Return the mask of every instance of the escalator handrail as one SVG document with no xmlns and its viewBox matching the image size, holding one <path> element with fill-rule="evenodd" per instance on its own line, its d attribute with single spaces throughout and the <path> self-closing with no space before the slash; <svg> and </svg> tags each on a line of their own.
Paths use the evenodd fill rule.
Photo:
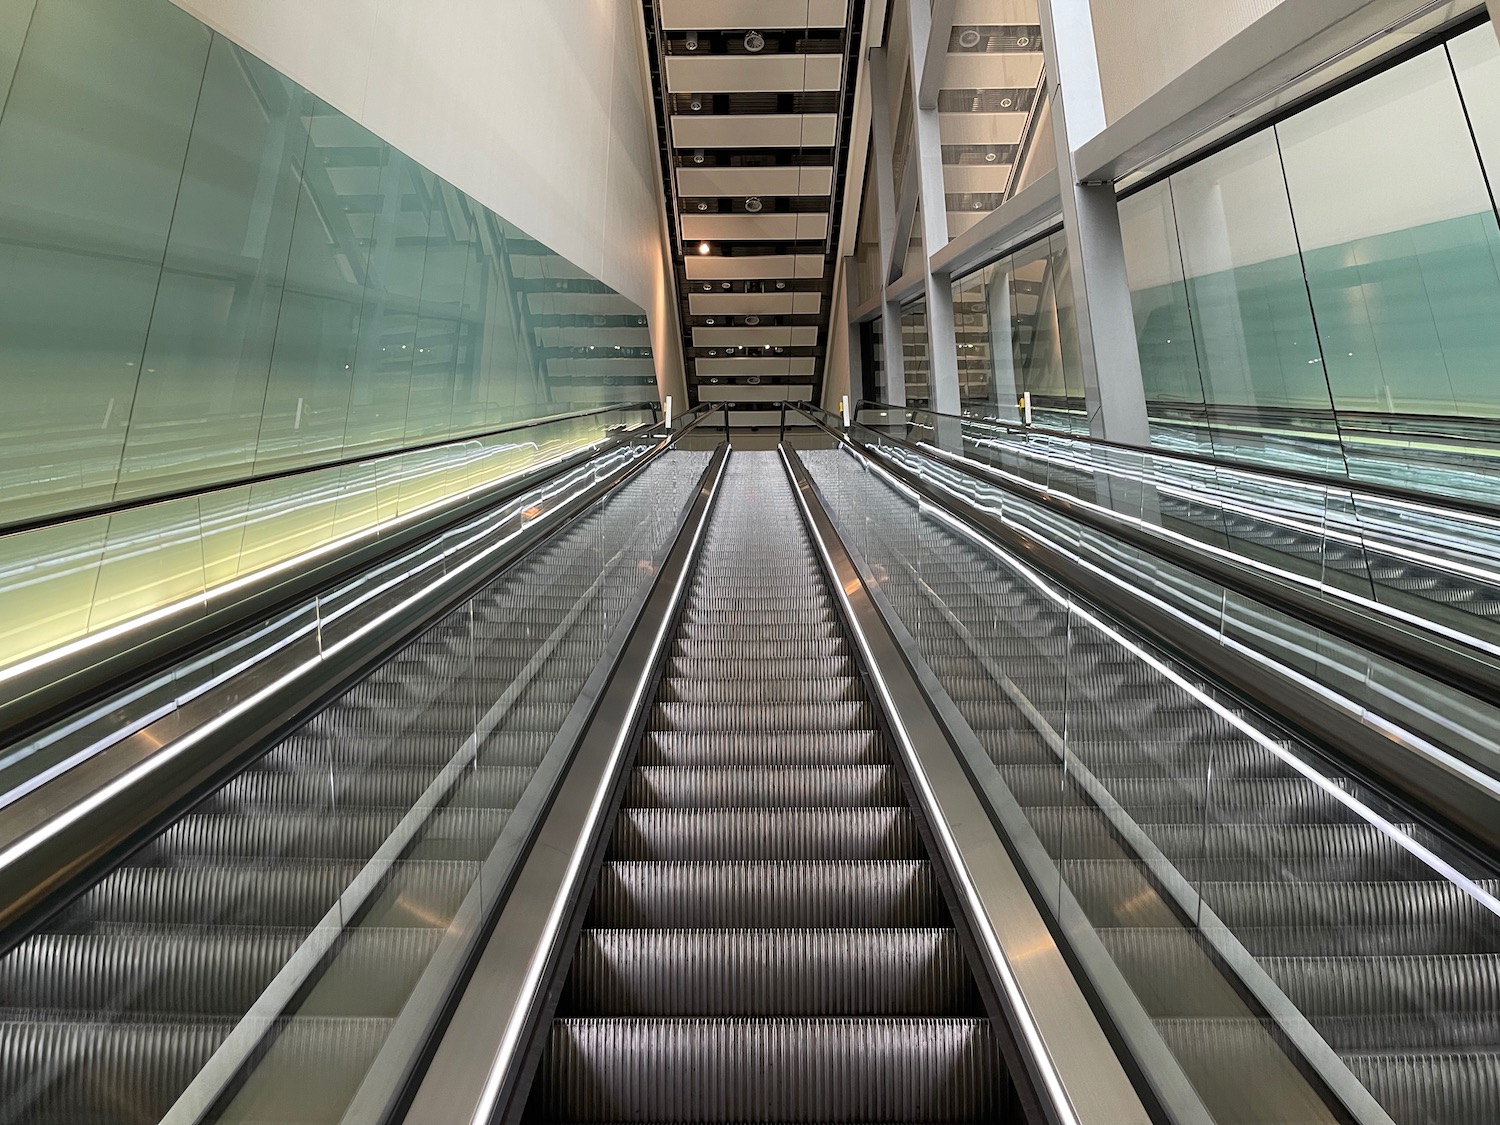
<svg viewBox="0 0 1500 1125">
<path fill-rule="evenodd" d="M 1341 596 L 1335 588 L 1323 590 L 1329 597 L 1263 576 L 1256 571 L 1151 532 L 1132 521 L 1054 490 L 1028 487 L 1001 474 L 987 465 L 950 455 L 937 458 L 939 451 L 882 433 L 881 437 L 926 459 L 939 459 L 946 465 L 1168 561 L 1214 583 L 1268 605 L 1328 634 L 1353 640 L 1368 651 L 1479 699 L 1500 699 L 1500 662 L 1482 651 L 1476 638 L 1471 648 L 1459 638 L 1423 630 L 1416 623 L 1398 623 L 1328 599 Z M 804 406 L 802 412 L 823 429 L 868 451 L 871 446 L 856 439 Z"/>
<path fill-rule="evenodd" d="M 709 415 L 705 414 L 658 440 L 652 450 L 570 496 L 543 501 L 518 514 L 516 534 L 475 546 L 467 556 L 448 559 L 437 579 L 419 582 L 413 595 L 395 605 L 388 590 L 366 610 L 369 618 L 331 649 L 310 633 L 170 714 L 106 748 L 8 806 L 0 823 L 0 955 L 9 950 L 75 894 L 98 880 L 137 845 L 161 830 L 206 792 L 222 782 L 491 578 L 608 494 L 627 484 Z M 529 483 L 533 491 L 565 473 L 566 469 Z"/>
<path fill-rule="evenodd" d="M 568 946 L 583 918 L 604 833 L 616 811 L 639 728 L 650 708 L 651 691 L 670 652 L 674 627 L 684 605 L 721 488 L 730 448 L 722 443 L 709 464 L 636 618 L 618 637 L 617 649 L 597 666 L 572 714 L 582 716 L 563 771 L 552 785 L 549 804 L 539 807 L 531 828 L 529 861 L 517 869 L 508 894 L 488 912 L 480 945 L 444 1025 L 434 1030 L 432 1054 L 420 1074 L 413 1074 L 407 1102 L 385 1106 L 380 1098 L 352 1120 L 401 1121 L 408 1125 L 438 1121 L 519 1121 L 540 1034 L 557 996 L 553 983 L 569 963 Z"/>
<path fill-rule="evenodd" d="M 1500 506 L 1459 496 L 1435 493 L 1349 477 L 1340 477 L 1287 467 L 1273 469 L 1261 465 L 1186 451 L 1130 444 L 1092 435 L 1034 425 L 1026 425 L 986 416 L 968 416 L 943 413 L 924 407 L 899 406 L 863 399 L 855 407 L 854 418 L 865 409 L 902 413 L 918 413 L 962 423 L 992 426 L 1016 435 L 1040 435 L 1162 460 L 1181 462 L 1258 477 L 1273 483 L 1278 480 L 1288 480 L 1317 487 L 1381 497 L 1440 512 L 1446 510 L 1500 521 Z"/>
<path fill-rule="evenodd" d="M 660 429 L 660 422 L 612 436 L 550 462 L 466 494 L 414 519 L 398 519 L 366 532 L 361 542 L 292 571 L 279 566 L 235 584 L 233 595 L 186 601 L 171 614 L 150 616 L 141 628 L 126 625 L 28 660 L 0 678 L 0 748 L 11 746 L 28 735 L 57 723 L 89 701 L 106 698 L 153 673 L 186 660 L 221 639 L 298 602 L 309 599 L 425 539 L 429 539 L 484 510 L 562 474 L 594 456 Z M 679 420 L 669 435 L 675 440 L 708 418 L 708 411 L 695 411 Z"/>
<path fill-rule="evenodd" d="M 528 419 L 460 436 L 448 436 L 394 449 L 383 449 L 349 457 L 244 476 L 199 487 L 190 487 L 55 513 L 20 521 L 0 522 L 0 537 L 14 535 L 127 512 L 187 498 L 209 496 L 255 485 L 291 479 L 336 469 L 450 447 L 457 447 L 490 438 L 548 425 L 604 414 L 646 410 L 661 411 L 658 402 L 644 401 L 580 410 Z"/>
<path fill-rule="evenodd" d="M 1295 678 L 1267 657 L 1226 645 L 1184 621 L 1180 614 L 1148 593 L 1083 562 L 1049 542 L 1008 524 L 993 515 L 958 501 L 900 463 L 874 456 L 860 444 L 808 412 L 820 427 L 865 464 L 895 481 L 926 504 L 976 531 L 980 537 L 1024 559 L 1062 587 L 1074 592 L 1103 618 L 1121 621 L 1160 647 L 1208 673 L 1263 714 L 1327 752 L 1343 766 L 1418 809 L 1456 841 L 1472 849 L 1488 863 L 1500 852 L 1500 780 L 1353 704 L 1341 708 L 1329 691 Z"/>
</svg>

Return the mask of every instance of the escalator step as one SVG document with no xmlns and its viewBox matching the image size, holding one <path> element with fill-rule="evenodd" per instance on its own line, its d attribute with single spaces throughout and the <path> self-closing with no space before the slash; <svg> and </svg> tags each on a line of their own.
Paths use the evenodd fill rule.
<svg viewBox="0 0 1500 1125">
<path fill-rule="evenodd" d="M 634 770 L 626 788 L 625 802 L 628 806 L 658 808 L 759 807 L 894 805 L 901 801 L 900 785 L 892 766 L 870 766 L 757 768 L 643 766 Z"/>
<path fill-rule="evenodd" d="M 699 732 L 679 731 L 649 731 L 645 734 L 638 760 L 641 766 L 845 766 L 885 763 L 891 758 L 879 733 L 872 729 L 851 731 L 792 731 L 768 732 L 741 730 Z"/>
<path fill-rule="evenodd" d="M 976 1019 L 707 1019 L 557 1019 L 535 1088 L 541 1093 L 540 1116 L 549 1121 L 731 1121 L 751 1119 L 758 1121 L 893 1122 L 960 1122 L 992 1119 L 1003 1104 L 996 1046 L 988 1021 Z"/>
<path fill-rule="evenodd" d="M 623 809 L 617 820 L 610 846 L 610 858 L 618 860 L 881 860 L 920 859 L 925 854 L 912 815 L 905 806 L 846 808 Z"/>
</svg>

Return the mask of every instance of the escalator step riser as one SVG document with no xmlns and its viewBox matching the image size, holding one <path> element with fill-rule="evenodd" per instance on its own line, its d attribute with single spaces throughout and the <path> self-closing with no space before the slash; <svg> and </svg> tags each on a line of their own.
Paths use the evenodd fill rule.
<svg viewBox="0 0 1500 1125">
<path fill-rule="evenodd" d="M 950 930 L 625 930 L 586 930 L 582 935 L 563 1001 L 564 1009 L 599 1016 L 958 1016 L 979 1014 L 978 996 L 955 934 Z"/>
<path fill-rule="evenodd" d="M 773 643 L 758 645 L 753 642 L 764 638 L 751 638 L 750 643 L 736 643 L 730 651 L 735 652 L 737 658 L 750 661 L 762 659 L 777 660 L 797 660 L 812 663 L 820 672 L 824 671 L 823 662 L 848 657 L 848 646 L 843 636 L 824 636 L 813 638 L 798 638 L 778 636 Z M 690 639 L 679 634 L 672 647 L 673 658 L 690 662 L 723 657 L 726 647 L 722 639 Z"/>
<path fill-rule="evenodd" d="M 808 661 L 775 656 L 760 660 L 751 660 L 738 655 L 730 658 L 699 659 L 673 658 L 667 668 L 667 679 L 697 680 L 712 682 L 748 681 L 759 684 L 787 681 L 802 681 L 812 672 L 819 678 L 857 678 L 857 669 L 849 657 L 829 657 L 810 667 Z"/>
<path fill-rule="evenodd" d="M 760 1121 L 943 1122 L 990 1120 L 1000 1112 L 1002 1100 L 996 1045 L 987 1023 L 980 1020 L 838 1020 L 566 1019 L 555 1021 L 538 1082 L 544 1118 L 555 1121 L 735 1121 L 749 1111 Z"/>
<path fill-rule="evenodd" d="M 690 861 L 769 860 L 902 860 L 923 858 L 924 851 L 910 810 L 900 808 L 785 809 L 624 809 L 615 824 L 608 857 L 617 860 Z"/>
<path fill-rule="evenodd" d="M 866 702 L 826 702 L 817 704 L 767 703 L 755 705 L 658 703 L 652 708 L 649 725 L 652 730 L 707 732 L 745 730 L 774 731 L 807 730 L 811 731 L 874 730 L 878 724 L 874 706 Z"/>
<path fill-rule="evenodd" d="M 686 641 L 708 641 L 721 648 L 727 645 L 748 646 L 753 653 L 757 646 L 769 652 L 778 647 L 778 642 L 815 642 L 821 640 L 842 641 L 835 624 L 831 623 L 797 623 L 777 627 L 775 640 L 768 638 L 766 630 L 756 624 L 712 624 L 684 623 L 678 635 Z"/>
<path fill-rule="evenodd" d="M 254 815 L 215 815 L 193 814 L 181 819 L 143 853 L 155 857 L 195 855 L 249 857 L 293 856 L 304 859 L 366 860 L 378 850 L 408 811 L 395 808 L 367 813 L 331 813 L 327 812 Z M 508 810 L 481 808 L 444 809 L 432 815 L 422 834 L 425 840 L 443 839 L 467 846 L 471 859 L 485 859 L 509 816 Z"/>
<path fill-rule="evenodd" d="M 902 802 L 900 785 L 892 766 L 853 766 L 849 767 L 801 767 L 746 769 L 714 767 L 640 767 L 633 771 L 626 786 L 625 805 L 639 808 L 814 807 L 890 806 Z"/>
<path fill-rule="evenodd" d="M 221 809 L 246 808 L 413 807 L 436 778 L 436 771 L 409 769 L 347 774 L 314 771 L 288 772 L 250 771 L 237 778 L 214 798 L 214 805 Z M 465 771 L 448 804 L 499 809 L 513 808 L 536 772 L 528 767 L 480 767 Z"/>
<path fill-rule="evenodd" d="M 880 734 L 873 730 L 858 731 L 813 731 L 779 732 L 728 731 L 712 732 L 650 731 L 645 734 L 638 761 L 641 766 L 794 766 L 883 764 L 890 761 L 890 754 Z"/>
<path fill-rule="evenodd" d="M 859 681 L 851 677 L 807 677 L 797 680 L 755 680 L 751 679 L 713 680 L 692 676 L 671 676 L 663 683 L 658 699 L 662 702 L 745 704 L 795 702 L 811 703 L 832 702 L 857 702 L 865 697 Z"/>
<path fill-rule="evenodd" d="M 724 927 L 833 928 L 936 926 L 945 924 L 945 910 L 932 869 L 926 862 L 714 862 L 694 863 L 606 862 L 589 913 L 589 925 L 602 928 L 627 927 L 682 928 Z"/>
</svg>

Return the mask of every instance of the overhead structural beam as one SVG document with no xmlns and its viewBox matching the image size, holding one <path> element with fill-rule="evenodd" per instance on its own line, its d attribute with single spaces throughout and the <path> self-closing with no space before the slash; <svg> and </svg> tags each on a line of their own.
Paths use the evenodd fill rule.
<svg viewBox="0 0 1500 1125">
<path fill-rule="evenodd" d="M 905 406 L 905 371 L 899 307 L 885 296 L 896 252 L 895 226 L 896 210 L 893 165 L 893 137 L 889 92 L 889 78 L 886 47 L 871 48 L 867 54 L 871 99 L 871 138 L 874 155 L 875 200 L 879 224 L 879 247 L 880 267 L 878 283 L 881 289 L 881 340 L 884 386 L 875 389 L 883 400 L 893 405 Z"/>
<path fill-rule="evenodd" d="M 919 103 L 913 106 L 911 164 L 916 164 L 921 204 L 924 266 L 948 240 L 948 216 L 940 123 L 935 93 L 930 108 Z M 924 267 L 931 408 L 937 412 L 957 415 L 961 408 L 951 279 L 947 273 L 935 274 Z M 937 30 L 932 17 L 936 6 L 929 0 L 907 0 L 911 40 L 912 88 L 921 91 L 927 78 L 926 68 L 933 65 L 940 83 L 947 56 L 948 33 Z M 933 64 L 934 48 L 941 51 L 940 61 Z M 946 5 L 950 10 L 947 28 L 951 32 L 952 4 Z"/>
<path fill-rule="evenodd" d="M 1061 197 L 1085 405 L 1092 435 L 1130 445 L 1149 446 L 1150 431 L 1114 183 L 1079 183 L 1077 149 L 1105 129 L 1106 119 L 1089 0 L 1039 0 L 1051 115 L 1061 183 Z"/>
<path fill-rule="evenodd" d="M 922 109 L 936 110 L 938 106 L 938 95 L 946 75 L 948 56 L 948 50 L 957 9 L 957 0 L 931 0 L 930 19 L 930 31 L 921 69 L 922 78 L 918 87 L 918 106 Z"/>
</svg>

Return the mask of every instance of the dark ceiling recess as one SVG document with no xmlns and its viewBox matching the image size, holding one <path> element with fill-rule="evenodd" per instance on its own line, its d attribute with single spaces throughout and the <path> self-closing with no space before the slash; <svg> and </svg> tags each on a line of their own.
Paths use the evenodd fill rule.
<svg viewBox="0 0 1500 1125">
<path fill-rule="evenodd" d="M 821 397 L 848 160 L 865 0 L 814 0 L 805 8 L 819 26 L 785 28 L 755 24 L 769 9 L 761 0 L 733 0 L 708 6 L 692 0 L 643 0 L 662 165 L 672 237 L 690 400 L 722 398 L 726 386 L 756 386 L 761 397 L 784 389 L 788 397 Z"/>
</svg>

